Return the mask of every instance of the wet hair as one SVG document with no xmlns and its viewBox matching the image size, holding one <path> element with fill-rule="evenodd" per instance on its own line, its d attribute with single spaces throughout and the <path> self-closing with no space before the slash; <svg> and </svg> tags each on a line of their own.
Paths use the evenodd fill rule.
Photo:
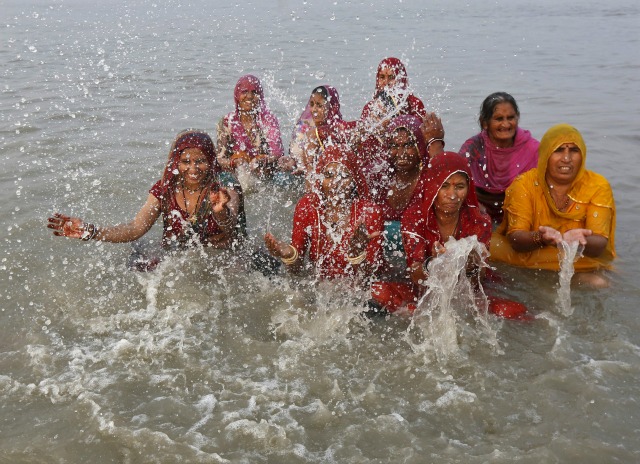
<svg viewBox="0 0 640 464">
<path fill-rule="evenodd" d="M 518 117 L 520 116 L 519 108 L 513 96 L 505 92 L 495 92 L 485 98 L 481 106 L 478 121 L 481 129 L 484 129 L 484 124 L 488 124 L 492 116 L 497 105 L 501 103 L 507 103 L 511 104 Z"/>
<path fill-rule="evenodd" d="M 315 88 L 314 88 L 312 92 L 312 95 L 317 93 L 321 95 L 325 100 L 328 100 L 329 96 L 329 94 L 327 88 L 323 86 L 319 86 Z"/>
</svg>

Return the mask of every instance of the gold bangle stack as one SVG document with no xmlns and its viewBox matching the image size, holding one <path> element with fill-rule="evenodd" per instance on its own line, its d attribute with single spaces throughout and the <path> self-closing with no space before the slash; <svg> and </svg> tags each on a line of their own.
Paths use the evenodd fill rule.
<svg viewBox="0 0 640 464">
<path fill-rule="evenodd" d="M 97 235 L 99 231 L 98 227 L 94 225 L 96 224 L 90 223 L 87 223 L 83 224 L 83 233 L 81 237 L 79 238 L 83 241 L 89 241 L 95 238 Z"/>
<path fill-rule="evenodd" d="M 347 256 L 347 258 L 348 262 L 352 265 L 357 265 L 363 262 L 366 258 L 366 251 L 363 251 L 361 254 L 355 257 L 351 257 Z"/>
<path fill-rule="evenodd" d="M 291 265 L 295 263 L 298 259 L 299 255 L 297 249 L 291 245 L 289 245 L 292 250 L 293 248 L 293 253 L 294 253 L 292 257 L 288 258 L 280 257 L 281 261 L 286 265 Z"/>
<path fill-rule="evenodd" d="M 541 232 L 539 231 L 534 231 L 532 234 L 532 238 L 533 242 L 537 247 L 542 248 L 545 246 L 542 236 Z"/>
</svg>

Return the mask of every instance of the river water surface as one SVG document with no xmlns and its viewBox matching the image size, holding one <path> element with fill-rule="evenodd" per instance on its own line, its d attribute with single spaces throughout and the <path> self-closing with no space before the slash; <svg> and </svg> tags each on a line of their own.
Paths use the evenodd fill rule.
<svg viewBox="0 0 640 464">
<path fill-rule="evenodd" d="M 640 172 L 635 151 L 640 144 L 640 6 L 636 0 L 587 1 L 319 1 L 80 1 L 2 0 L 0 34 L 0 402 L 0 463 L 512 463 L 632 463 L 640 461 L 640 326 L 638 322 L 640 239 Z M 126 270 L 130 246 L 54 238 L 45 227 L 47 215 L 60 210 L 103 225 L 131 220 L 162 171 L 171 141 L 180 130 L 193 126 L 213 133 L 217 120 L 232 108 L 233 87 L 240 74 L 252 73 L 262 77 L 271 108 L 280 119 L 285 144 L 313 86 L 328 82 L 339 89 L 345 119 L 355 119 L 373 92 L 375 67 L 384 56 L 397 56 L 406 62 L 413 91 L 444 119 L 448 149 L 456 149 L 477 130 L 477 110 L 487 94 L 500 90 L 513 94 L 521 107 L 521 125 L 539 139 L 550 125 L 568 121 L 582 131 L 588 148 L 587 167 L 606 176 L 613 186 L 618 209 L 616 267 L 611 288 L 598 292 L 571 288 L 570 312 L 558 307 L 559 274 L 497 268 L 504 281 L 499 291 L 528 305 L 535 319 L 528 323 L 458 316 L 452 328 L 440 330 L 434 318 L 400 316 L 372 321 L 361 317 L 353 293 L 330 285 L 300 286 L 283 276 L 269 279 L 224 255 L 195 251 L 166 260 L 156 272 L 143 274 Z M 261 184 L 246 195 L 250 238 L 257 245 L 266 229 L 286 238 L 297 195 L 288 188 Z"/>
</svg>

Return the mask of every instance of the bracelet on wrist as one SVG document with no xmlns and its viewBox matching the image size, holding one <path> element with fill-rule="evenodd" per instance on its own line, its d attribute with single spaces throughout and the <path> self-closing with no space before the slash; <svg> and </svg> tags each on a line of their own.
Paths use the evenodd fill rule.
<svg viewBox="0 0 640 464">
<path fill-rule="evenodd" d="M 427 274 L 429 273 L 428 269 L 428 265 L 432 259 L 433 258 L 432 256 L 428 256 L 424 261 L 422 264 L 422 269 L 425 274 Z"/>
<path fill-rule="evenodd" d="M 445 143 L 445 142 L 443 138 L 430 138 L 427 143 L 427 152 L 429 151 L 430 147 L 433 143 L 438 141 L 442 142 L 443 147 L 444 149 Z"/>
<path fill-rule="evenodd" d="M 543 248 L 545 245 L 541 232 L 538 230 L 539 231 L 534 231 L 532 234 L 532 240 L 535 245 L 539 248 Z"/>
<path fill-rule="evenodd" d="M 350 264 L 353 265 L 357 265 L 362 263 L 366 258 L 366 250 L 359 255 L 355 257 L 351 257 L 347 255 L 347 259 Z"/>
<path fill-rule="evenodd" d="M 282 262 L 286 265 L 291 265 L 295 263 L 298 259 L 299 255 L 297 250 L 294 246 L 290 245 L 288 246 L 293 250 L 293 254 L 291 257 L 287 258 L 282 257 L 280 258 Z"/>
<path fill-rule="evenodd" d="M 80 238 L 81 240 L 85 241 L 89 241 L 95 238 L 98 233 L 99 229 L 92 223 L 84 223 L 83 226 L 83 232 Z"/>
<path fill-rule="evenodd" d="M 225 219 L 219 219 L 215 216 L 216 222 L 221 228 L 228 228 L 232 226 L 233 222 L 233 218 L 232 213 L 228 206 L 225 206 L 224 209 L 226 212 L 227 218 Z M 219 211 L 221 212 L 215 214 L 219 214 L 223 211 Z"/>
</svg>

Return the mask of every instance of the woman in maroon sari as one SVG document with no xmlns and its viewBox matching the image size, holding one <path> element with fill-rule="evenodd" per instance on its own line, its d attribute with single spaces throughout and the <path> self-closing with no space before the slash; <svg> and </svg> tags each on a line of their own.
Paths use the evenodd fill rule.
<svg viewBox="0 0 640 464">
<path fill-rule="evenodd" d="M 206 133 L 197 131 L 184 131 L 178 135 L 172 146 L 162 178 L 152 187 L 145 203 L 131 222 L 114 226 L 99 227 L 91 223 L 85 223 L 82 219 L 57 213 L 48 220 L 48 226 L 56 236 L 118 243 L 135 241 L 148 232 L 159 217 L 163 216 L 163 228 L 162 247 L 166 250 L 180 249 L 196 245 L 202 245 L 220 249 L 232 249 L 241 244 L 246 234 L 242 192 L 239 185 L 231 180 L 223 180 L 215 155 L 214 143 Z M 138 268 L 146 270 L 146 265 L 141 264 Z"/>
<path fill-rule="evenodd" d="M 355 127 L 355 122 L 348 122 L 343 119 L 340 109 L 340 101 L 337 89 L 327 84 L 314 88 L 307 104 L 296 125 L 290 145 L 290 155 L 296 162 L 297 167 L 295 173 L 305 175 L 307 191 L 314 185 L 313 177 L 317 170 L 317 161 L 326 148 L 335 145 L 348 145 L 351 130 Z"/>
<path fill-rule="evenodd" d="M 290 243 L 279 240 L 269 233 L 265 234 L 265 242 L 268 250 L 275 257 L 281 259 L 291 272 L 297 273 L 303 270 L 308 254 L 308 265 L 320 279 L 350 278 L 365 286 L 370 278 L 374 276 L 382 260 L 381 244 L 382 238 L 382 219 L 379 207 L 369 200 L 366 183 L 356 168 L 352 153 L 345 152 L 336 146 L 328 146 L 318 160 L 317 167 L 320 178 L 316 182 L 314 190 L 305 194 L 298 203 L 294 212 L 292 238 Z"/>
<path fill-rule="evenodd" d="M 360 164 L 370 185 L 378 184 L 388 169 L 388 163 L 384 156 L 384 138 L 387 126 L 394 118 L 403 115 L 412 115 L 422 119 L 427 115 L 423 102 L 409 91 L 408 79 L 406 69 L 403 63 L 397 58 L 390 57 L 382 60 L 377 68 L 375 89 L 372 100 L 367 103 L 363 109 L 359 125 L 360 140 L 357 152 L 360 159 Z"/>
</svg>

